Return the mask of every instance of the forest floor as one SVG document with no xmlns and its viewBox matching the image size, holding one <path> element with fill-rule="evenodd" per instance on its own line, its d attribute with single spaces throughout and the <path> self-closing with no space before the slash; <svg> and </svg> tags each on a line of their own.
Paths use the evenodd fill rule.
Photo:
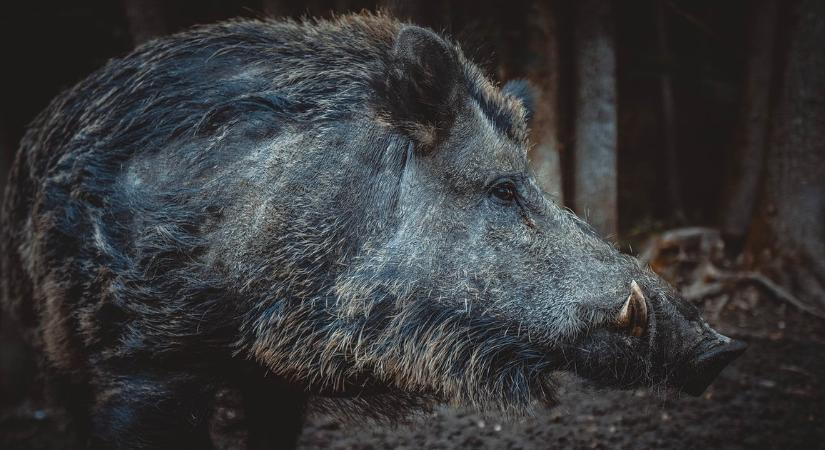
<svg viewBox="0 0 825 450">
<path fill-rule="evenodd" d="M 299 442 L 301 448 L 367 449 L 382 448 L 448 448 L 531 449 L 535 448 L 620 449 L 825 449 L 825 322 L 766 299 L 744 309 L 735 303 L 726 307 L 714 324 L 724 334 L 747 341 L 750 346 L 743 356 L 728 367 L 701 397 L 662 397 L 646 390 L 626 391 L 593 390 L 569 376 L 561 379 L 560 405 L 552 409 L 537 411 L 533 416 L 511 421 L 492 420 L 470 410 L 442 408 L 425 418 L 394 427 L 335 422 L 333 418 L 313 417 Z"/>
<path fill-rule="evenodd" d="M 722 333 L 748 342 L 749 348 L 743 356 L 728 367 L 701 397 L 661 396 L 647 390 L 625 391 L 593 390 L 571 376 L 560 377 L 560 405 L 550 409 L 538 408 L 533 416 L 507 421 L 468 410 L 443 407 L 426 416 L 401 425 L 384 425 L 355 421 L 340 422 L 334 418 L 321 415 L 311 416 L 299 442 L 299 448 L 369 449 L 378 448 L 517 448 L 736 449 L 825 448 L 825 321 L 816 319 L 753 289 L 744 290 L 704 301 L 705 317 Z M 21 405 L 0 409 L 0 449 L 71 448 L 70 434 L 62 415 L 33 400 L 25 400 Z M 238 438 L 219 441 L 221 448 L 237 448 Z"/>
</svg>

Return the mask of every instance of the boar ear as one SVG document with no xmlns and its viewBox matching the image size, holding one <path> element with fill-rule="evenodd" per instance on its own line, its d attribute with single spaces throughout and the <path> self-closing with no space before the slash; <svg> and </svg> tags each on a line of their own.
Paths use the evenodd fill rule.
<svg viewBox="0 0 825 450">
<path fill-rule="evenodd" d="M 525 109 L 525 120 L 529 122 L 532 118 L 535 110 L 536 95 L 536 91 L 526 79 L 516 79 L 507 82 L 502 88 L 502 92 L 519 100 Z"/>
<path fill-rule="evenodd" d="M 454 118 L 454 103 L 458 87 L 460 68 L 455 50 L 449 43 L 432 31 L 416 26 L 404 26 L 397 34 L 392 53 L 392 59 L 385 82 L 384 97 L 388 103 L 389 115 L 412 139 L 425 147 L 432 147 L 451 125 Z"/>
</svg>

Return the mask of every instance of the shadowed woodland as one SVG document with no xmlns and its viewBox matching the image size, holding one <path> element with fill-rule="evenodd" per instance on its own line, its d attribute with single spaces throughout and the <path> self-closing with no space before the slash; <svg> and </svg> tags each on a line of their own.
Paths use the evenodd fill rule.
<svg viewBox="0 0 825 450">
<path fill-rule="evenodd" d="M 445 408 L 401 426 L 342 424 L 320 413 L 312 418 L 299 444 L 307 448 L 439 447 L 542 448 L 552 443 L 565 448 L 825 448 L 825 360 L 825 114 L 825 2 L 813 0 L 693 1 L 668 0 L 494 1 L 417 2 L 402 0 L 282 0 L 200 1 L 123 0 L 54 3 L 13 2 L 3 7 L 1 46 L 6 65 L 0 85 L 0 181 L 4 179 L 26 126 L 52 98 L 113 58 L 124 55 L 141 43 L 197 25 L 235 17 L 315 17 L 377 9 L 448 34 L 498 83 L 526 77 L 536 92 L 530 159 L 544 190 L 588 221 L 600 232 L 680 288 L 721 332 L 748 341 L 751 347 L 700 399 L 661 399 L 651 392 L 597 392 L 565 378 L 561 407 L 508 423 L 470 411 Z M 0 316 L 0 448 L 63 448 L 70 436 L 59 410 L 49 407 L 28 381 L 36 378 L 34 359 L 9 319 Z M 242 448 L 233 424 L 242 419 L 229 392 L 220 400 L 213 427 L 214 440 L 225 448 Z"/>
</svg>

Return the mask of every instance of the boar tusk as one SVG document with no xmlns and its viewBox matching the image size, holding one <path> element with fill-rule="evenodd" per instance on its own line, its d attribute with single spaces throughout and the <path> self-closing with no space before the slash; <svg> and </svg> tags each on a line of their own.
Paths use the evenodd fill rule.
<svg viewBox="0 0 825 450">
<path fill-rule="evenodd" d="M 647 309 L 645 297 L 635 280 L 631 282 L 631 292 L 619 313 L 617 319 L 617 323 L 620 328 L 628 330 L 632 336 L 638 337 L 645 333 L 647 322 Z"/>
</svg>

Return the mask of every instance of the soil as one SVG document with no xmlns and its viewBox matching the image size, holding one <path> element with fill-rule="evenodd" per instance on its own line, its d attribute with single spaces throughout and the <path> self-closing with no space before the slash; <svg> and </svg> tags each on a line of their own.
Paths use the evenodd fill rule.
<svg viewBox="0 0 825 450">
<path fill-rule="evenodd" d="M 538 411 L 532 416 L 512 421 L 495 420 L 464 409 L 441 408 L 428 417 L 400 426 L 368 426 L 352 423 L 340 424 L 331 418 L 313 417 L 300 441 L 300 448 L 370 449 L 375 448 L 504 448 L 656 449 L 825 449 L 825 322 L 761 298 L 756 305 L 729 304 L 715 322 L 721 332 L 748 341 L 750 347 L 743 356 L 728 367 L 701 397 L 663 397 L 647 390 L 627 391 L 592 390 L 570 376 L 562 378 L 561 403 L 554 408 Z"/>
<path fill-rule="evenodd" d="M 299 443 L 300 448 L 368 449 L 379 448 L 591 448 L 736 449 L 825 448 L 825 322 L 773 300 L 746 292 L 731 298 L 721 297 L 706 301 L 711 320 L 721 332 L 749 342 L 749 350 L 722 373 L 715 383 L 699 398 L 664 396 L 645 390 L 627 391 L 593 390 L 571 376 L 561 376 L 560 404 L 553 408 L 539 407 L 532 416 L 511 420 L 504 420 L 464 409 L 443 407 L 426 416 L 401 425 L 376 424 L 354 420 L 341 422 L 334 418 L 320 415 L 310 417 Z M 71 435 L 61 412 L 48 409 L 35 399 L 24 399 L 20 404 L 0 410 L 0 449 L 32 448 L 55 449 L 71 447 Z M 238 448 L 239 439 L 219 439 L 222 448 Z"/>
</svg>

